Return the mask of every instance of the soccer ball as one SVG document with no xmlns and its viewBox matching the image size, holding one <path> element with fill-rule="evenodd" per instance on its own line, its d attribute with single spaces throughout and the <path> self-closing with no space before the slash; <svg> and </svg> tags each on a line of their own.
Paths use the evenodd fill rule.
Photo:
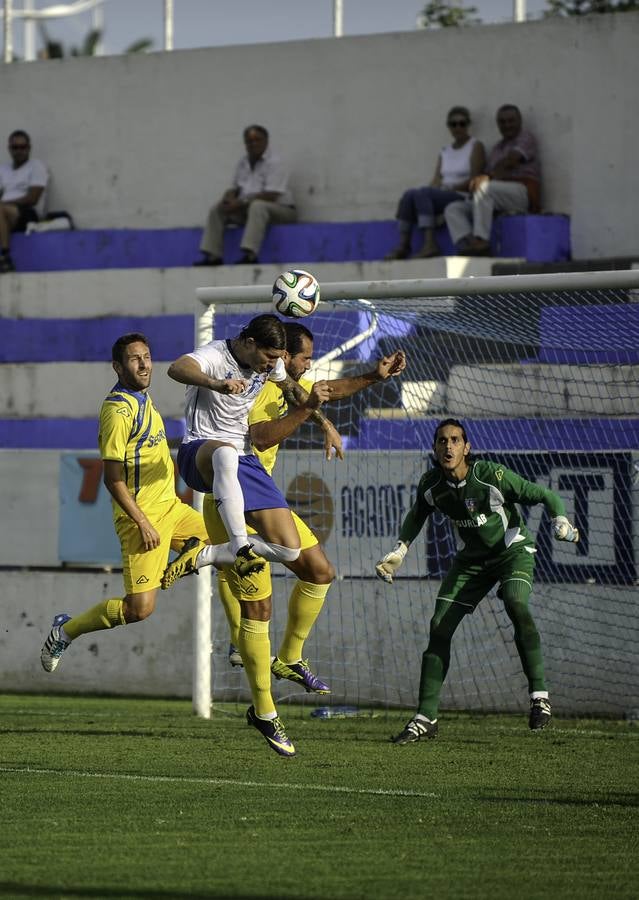
<svg viewBox="0 0 639 900">
<path fill-rule="evenodd" d="M 316 310 L 320 299 L 320 285 L 312 274 L 303 270 L 295 269 L 280 274 L 273 285 L 272 300 L 275 311 L 283 316 L 295 318 L 308 316 Z"/>
</svg>

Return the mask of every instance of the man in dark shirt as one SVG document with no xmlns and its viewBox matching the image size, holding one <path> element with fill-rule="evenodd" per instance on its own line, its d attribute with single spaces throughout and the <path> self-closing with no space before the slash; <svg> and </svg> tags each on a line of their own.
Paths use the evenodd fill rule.
<svg viewBox="0 0 639 900">
<path fill-rule="evenodd" d="M 540 207 L 540 171 L 536 141 L 532 134 L 523 128 L 520 110 L 512 104 L 507 104 L 499 108 L 496 119 L 502 138 L 492 149 L 487 160 L 486 173 L 474 177 L 469 184 L 470 197 L 447 205 L 444 214 L 452 240 L 462 255 L 487 255 L 490 251 L 490 237 L 493 213 L 524 214 L 528 212 L 538 212 Z"/>
</svg>

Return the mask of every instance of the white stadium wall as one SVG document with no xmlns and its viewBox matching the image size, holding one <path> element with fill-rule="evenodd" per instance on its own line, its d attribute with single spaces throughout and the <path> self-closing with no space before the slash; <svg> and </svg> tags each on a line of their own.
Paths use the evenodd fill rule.
<svg viewBox="0 0 639 900">
<path fill-rule="evenodd" d="M 16 64 L 4 67 L 0 90 L 5 130 L 22 126 L 32 134 L 35 153 L 48 163 L 53 174 L 50 207 L 70 209 L 80 227 L 172 227 L 200 225 L 210 204 L 227 185 L 241 148 L 241 128 L 252 122 L 264 123 L 272 133 L 272 147 L 289 161 L 302 218 L 309 220 L 391 219 L 400 191 L 430 178 L 437 152 L 448 136 L 443 122 L 447 108 L 462 102 L 473 112 L 475 133 L 490 145 L 496 138 L 494 111 L 501 102 L 517 102 L 540 142 L 544 174 L 544 208 L 572 215 L 573 254 L 578 258 L 635 253 L 639 211 L 627 184 L 635 167 L 637 133 L 635 85 L 639 82 L 639 14 L 628 13 L 580 19 L 257 45 L 248 48 L 228 47 L 135 56 Z"/>
</svg>

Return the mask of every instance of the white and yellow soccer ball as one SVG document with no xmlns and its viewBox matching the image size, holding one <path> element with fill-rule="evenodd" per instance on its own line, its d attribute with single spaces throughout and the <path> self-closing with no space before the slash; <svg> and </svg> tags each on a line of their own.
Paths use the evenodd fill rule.
<svg viewBox="0 0 639 900">
<path fill-rule="evenodd" d="M 317 308 L 320 298 L 320 287 L 318 282 L 312 274 L 304 270 L 294 269 L 279 275 L 273 286 L 272 299 L 274 310 L 281 315 L 293 318 L 300 318 L 312 314 Z"/>
</svg>

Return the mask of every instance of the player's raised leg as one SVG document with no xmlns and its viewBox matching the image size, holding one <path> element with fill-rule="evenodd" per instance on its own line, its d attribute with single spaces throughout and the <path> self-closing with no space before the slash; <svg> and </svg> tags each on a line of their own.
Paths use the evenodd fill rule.
<svg viewBox="0 0 639 900">
<path fill-rule="evenodd" d="M 308 659 L 304 659 L 304 644 L 321 611 L 335 575 L 335 571 L 313 534 L 303 521 L 293 513 L 294 518 L 302 545 L 302 550 L 298 559 L 289 565 L 290 570 L 296 574 L 299 580 L 294 585 L 289 598 L 286 629 L 276 657 L 272 664 L 272 671 L 276 678 L 285 678 L 303 686 L 307 692 L 330 694 L 330 686 L 311 671 Z"/>
</svg>

